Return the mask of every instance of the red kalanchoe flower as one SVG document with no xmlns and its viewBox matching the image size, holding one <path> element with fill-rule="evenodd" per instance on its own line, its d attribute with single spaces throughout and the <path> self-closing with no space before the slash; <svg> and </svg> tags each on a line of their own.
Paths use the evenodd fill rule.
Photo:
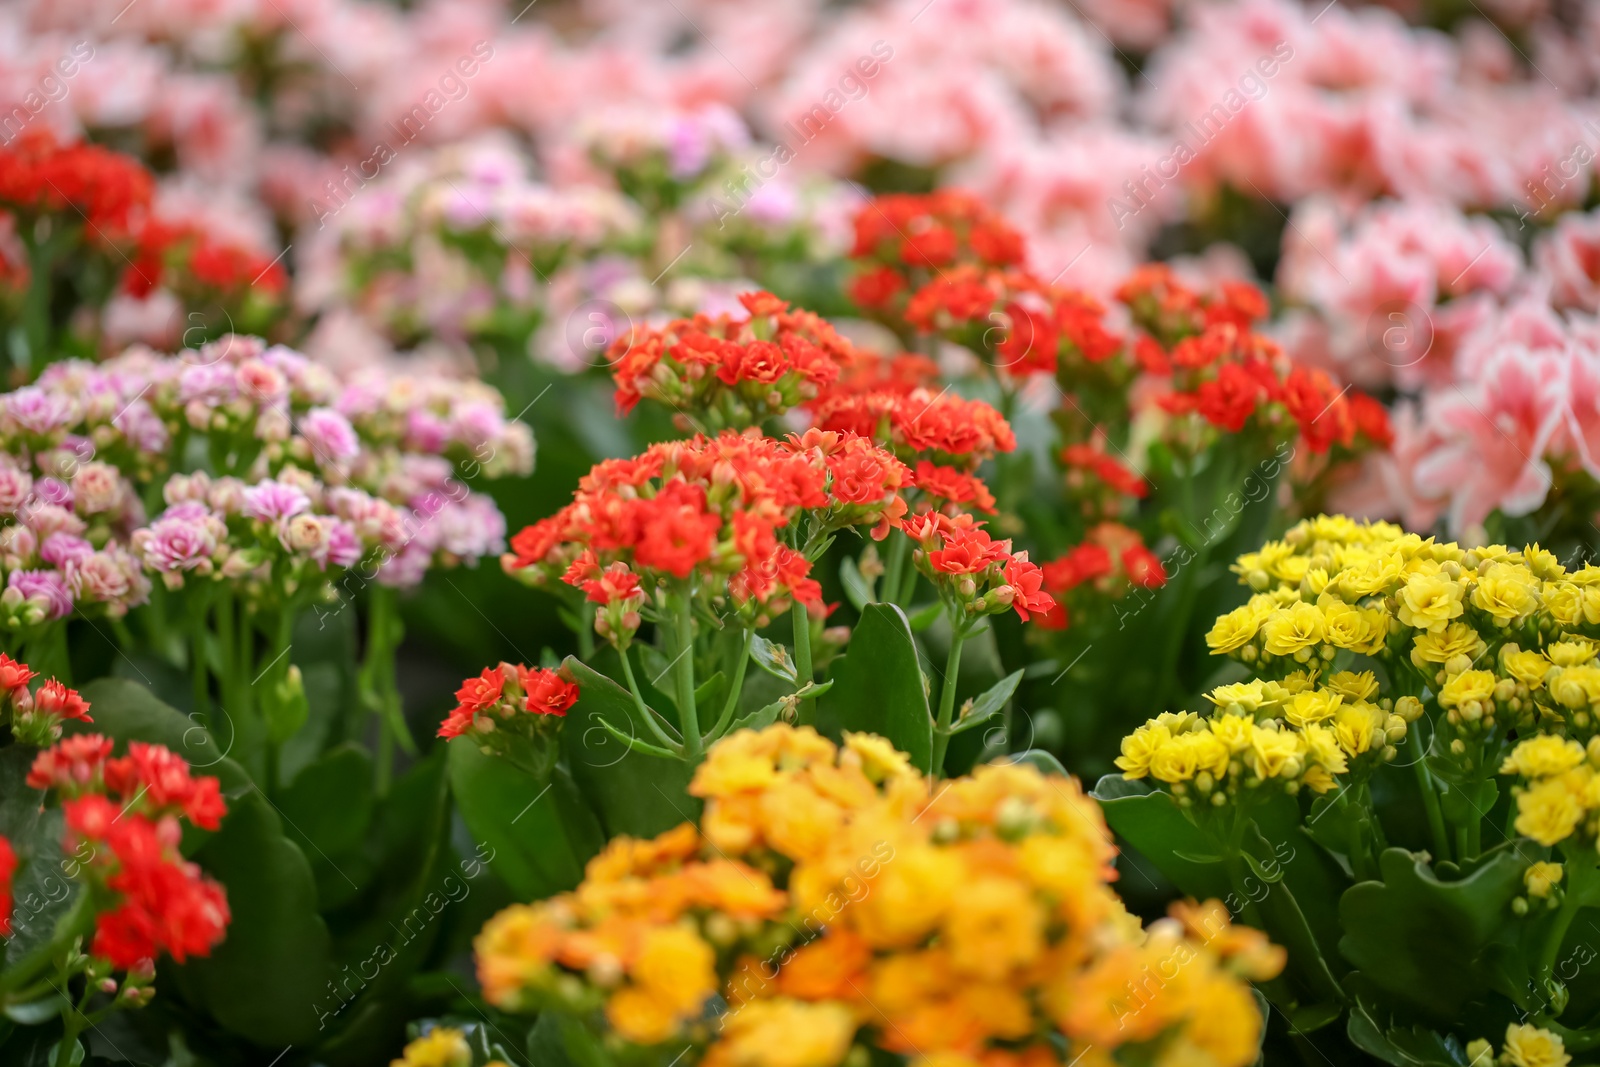
<svg viewBox="0 0 1600 1067">
<path fill-rule="evenodd" d="M 208 830 L 217 830 L 227 807 L 221 796 L 218 779 L 209 776 L 193 777 L 187 762 L 164 746 L 135 741 L 129 743 L 127 756 L 106 761 L 104 774 L 107 790 L 127 797 L 138 796 L 146 808 L 170 814 L 181 814 L 195 825 Z"/>
<path fill-rule="evenodd" d="M 1061 558 L 1043 565 L 1044 583 L 1046 588 L 1058 593 L 1067 592 L 1082 584 L 1108 576 L 1113 573 L 1114 565 L 1111 555 L 1105 547 L 1097 543 L 1087 541 L 1073 547 Z"/>
<path fill-rule="evenodd" d="M 619 412 L 625 414 L 646 397 L 668 404 L 678 412 L 685 429 L 705 418 L 718 425 L 752 425 L 820 395 L 858 356 L 853 346 L 817 315 L 801 310 L 789 310 L 787 303 L 764 291 L 740 294 L 748 317 L 697 315 L 655 327 L 642 325 L 615 339 L 608 353 L 616 385 L 615 400 Z"/>
<path fill-rule="evenodd" d="M 69 719 L 87 722 L 94 721 L 88 714 L 90 704 L 81 697 L 77 691 L 69 688 L 57 680 L 51 679 L 43 684 L 34 697 L 34 709 L 62 720 Z"/>
<path fill-rule="evenodd" d="M 916 469 L 916 486 L 924 495 L 950 504 L 968 505 L 986 513 L 995 513 L 996 501 L 985 484 L 977 477 L 954 468 L 941 466 L 923 460 L 918 462 Z"/>
<path fill-rule="evenodd" d="M 1122 552 L 1121 559 L 1123 570 L 1132 585 L 1142 588 L 1159 588 L 1165 584 L 1167 577 L 1164 567 L 1159 557 L 1142 543 L 1130 546 Z"/>
<path fill-rule="evenodd" d="M 121 899 L 117 907 L 98 916 L 90 951 L 120 969 L 134 968 L 164 952 L 180 963 L 192 956 L 205 956 L 220 941 L 231 918 L 222 886 L 203 876 L 197 866 L 183 860 L 178 850 L 181 834 L 176 818 L 170 815 L 156 819 L 119 805 L 103 794 L 91 794 L 64 802 L 70 849 L 85 841 L 98 845 L 91 870 Z"/>
<path fill-rule="evenodd" d="M 526 710 L 534 714 L 562 716 L 578 701 L 579 687 L 556 671 L 542 668 L 532 669 L 519 665 L 516 669 L 518 682 L 524 693 Z"/>
<path fill-rule="evenodd" d="M 17 864 L 15 852 L 9 840 L 0 835 L 0 936 L 9 937 L 12 932 L 12 916 L 13 904 L 12 883 Z"/>
<path fill-rule="evenodd" d="M 37 675 L 25 664 L 19 663 L 4 653 L 0 653 L 0 687 L 14 698 L 21 691 L 26 690 L 29 684 Z"/>
<path fill-rule="evenodd" d="M 154 181 L 149 171 L 134 158 L 88 143 L 60 145 L 50 130 L 34 125 L 0 151 L 0 203 L 26 215 L 59 211 L 75 222 L 84 220 L 93 239 L 106 242 L 125 234 L 152 202 Z"/>
<path fill-rule="evenodd" d="M 41 752 L 35 759 L 26 780 L 28 787 L 39 790 L 54 788 L 69 796 L 74 796 L 85 790 L 102 787 L 105 765 L 113 750 L 113 742 L 97 733 L 64 738 L 52 747 Z"/>
<path fill-rule="evenodd" d="M 563 717 L 579 698 L 579 686 L 557 671 L 503 663 L 496 667 L 485 669 L 478 678 L 467 680 L 458 695 L 462 702 L 443 720 L 437 735 L 449 739 L 475 732 L 486 738 L 496 737 L 501 724 L 513 725 L 520 714 Z M 494 698 L 483 700 L 491 691 Z"/>
<path fill-rule="evenodd" d="M 1003 561 L 1008 556 L 1005 544 L 996 542 L 983 530 L 975 528 L 953 529 L 946 533 L 943 546 L 928 553 L 929 564 L 937 571 L 949 574 L 974 574 L 986 569 L 992 564 Z"/>
<path fill-rule="evenodd" d="M 1028 561 L 1024 552 L 1006 560 L 1003 570 L 1005 580 L 1012 592 L 1012 606 L 1024 622 L 1029 621 L 1031 614 L 1046 614 L 1056 606 L 1055 599 L 1043 590 L 1043 575 L 1040 567 Z"/>
<path fill-rule="evenodd" d="M 500 668 L 485 668 L 478 677 L 465 680 L 456 693 L 456 699 L 461 706 L 477 710 L 496 703 L 502 696 L 505 678 Z"/>
</svg>

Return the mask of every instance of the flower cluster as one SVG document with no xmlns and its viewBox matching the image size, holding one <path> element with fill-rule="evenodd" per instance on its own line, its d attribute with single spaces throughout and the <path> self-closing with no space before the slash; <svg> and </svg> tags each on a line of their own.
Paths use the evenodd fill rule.
<svg viewBox="0 0 1600 1067">
<path fill-rule="evenodd" d="M 480 737 L 487 743 L 492 743 L 494 734 L 530 721 L 523 716 L 534 716 L 534 724 L 542 717 L 563 717 L 579 697 L 579 686 L 555 671 L 503 663 L 497 667 L 484 669 L 478 677 L 466 680 L 456 694 L 458 705 L 445 719 L 438 730 L 438 736 L 447 739 L 469 734 Z"/>
<path fill-rule="evenodd" d="M 1467 1044 L 1465 1051 L 1469 1067 L 1493 1067 L 1496 1063 L 1502 1067 L 1567 1067 L 1572 1057 L 1566 1052 L 1564 1039 L 1555 1032 L 1527 1023 L 1512 1023 L 1507 1025 L 1502 1050 L 1498 1058 L 1494 1057 L 1492 1043 L 1485 1039 L 1477 1039 Z"/>
<path fill-rule="evenodd" d="M 802 310 L 790 310 L 787 303 L 764 291 L 740 294 L 745 316 L 698 314 L 691 319 L 675 319 L 659 327 L 641 327 L 619 336 L 610 349 L 618 410 L 626 414 L 645 396 L 675 408 L 685 426 L 701 427 L 702 418 L 714 429 L 755 425 L 819 396 L 855 358 L 855 349 L 818 315 Z"/>
<path fill-rule="evenodd" d="M 1313 453 L 1324 453 L 1332 447 L 1387 446 L 1391 436 L 1385 409 L 1365 393 L 1339 387 L 1325 372 L 1292 363 L 1277 343 L 1251 329 L 1267 311 L 1266 299 L 1256 288 L 1237 283 L 1224 283 L 1217 296 L 1208 298 L 1183 285 L 1166 265 L 1156 264 L 1140 269 L 1117 292 L 1146 333 L 1134 343 L 1134 353 L 1148 374 L 1167 379 L 1158 401 L 1163 409 L 1177 416 L 1196 414 L 1210 426 L 1235 435 L 1252 423 L 1273 428 L 1290 420 Z"/>
<path fill-rule="evenodd" d="M 854 217 L 854 244 L 849 254 L 864 266 L 851 283 L 851 296 L 868 310 L 887 310 L 899 301 L 901 312 L 910 282 L 927 277 L 927 272 L 960 265 L 1000 268 L 1020 265 L 1026 253 L 1022 235 L 980 198 L 960 190 L 946 189 L 927 195 L 898 194 L 880 197 Z"/>
<path fill-rule="evenodd" d="M 127 238 L 151 205 L 154 188 L 152 176 L 137 160 L 96 145 L 59 142 L 50 130 L 34 126 L 0 150 L 0 207 L 19 215 L 22 230 L 43 214 L 61 214 L 63 223 L 70 226 L 80 220 L 89 228 L 95 241 L 105 243 Z"/>
<path fill-rule="evenodd" d="M 1242 977 L 1270 978 L 1283 967 L 1283 954 L 1256 932 L 1231 927 L 1221 906 L 1175 906 L 1174 915 L 1142 931 L 1107 886 L 1113 853 L 1097 810 L 1073 782 L 1017 765 L 990 765 L 937 791 L 881 737 L 847 734 L 839 747 L 809 729 L 781 725 L 733 734 L 710 751 L 690 790 L 707 801 L 701 828 L 685 825 L 651 841 L 616 840 L 592 863 L 579 890 L 537 905 L 513 907 L 493 919 L 476 942 L 480 976 L 488 1000 L 511 1011 L 533 1008 L 580 1014 L 601 1006 L 615 1033 L 638 1046 L 683 1039 L 704 1048 L 704 1062 L 725 1067 L 832 1067 L 874 1046 L 927 1064 L 1058 1064 L 1090 1049 L 1136 1051 L 1156 1064 L 1251 1062 L 1263 1024 Z M 1134 995 L 1128 978 L 1164 962 L 1159 988 Z M 1053 1030 L 1064 1037 L 1065 1050 L 1041 1036 Z M 706 1014 L 719 995 L 725 1008 L 717 1018 Z"/>
<path fill-rule="evenodd" d="M 1421 715 L 1422 705 L 1413 698 L 1376 700 L 1379 685 L 1372 672 L 1341 671 L 1325 678 L 1299 670 L 1279 681 L 1255 680 L 1221 686 L 1205 695 L 1213 707 L 1209 714 L 1164 713 L 1124 738 L 1116 764 L 1128 779 L 1153 778 L 1171 790 L 1182 806 L 1205 802 L 1215 806 L 1248 800 L 1269 783 L 1295 794 L 1302 785 L 1319 794 L 1332 790 L 1341 775 L 1358 784 L 1368 778 L 1379 762 L 1393 760 L 1411 722 Z"/>
<path fill-rule="evenodd" d="M 1516 744 L 1500 768 L 1501 773 L 1518 775 L 1524 783 L 1515 790 L 1517 815 L 1514 829 L 1544 846 L 1554 846 L 1570 838 L 1590 849 L 1597 828 L 1595 814 L 1600 811 L 1600 780 L 1595 771 L 1600 765 L 1600 741 L 1592 737 L 1588 745 L 1553 734 L 1541 734 Z M 1559 864 L 1553 880 L 1560 882 Z"/>
<path fill-rule="evenodd" d="M 0 619 L 9 630 L 24 631 L 72 614 L 75 608 L 83 614 L 101 613 L 117 619 L 146 600 L 151 584 L 126 546 L 126 537 L 144 515 L 133 486 L 113 467 L 102 462 L 79 463 L 71 445 L 53 450 L 45 448 L 34 454 L 39 469 L 58 472 L 35 477 L 11 455 L 0 456 L 0 570 L 5 571 L 5 590 L 0 595 Z M 29 397 L 8 405 L 0 421 L 27 414 Z"/>
<path fill-rule="evenodd" d="M 901 492 L 912 485 L 912 473 L 890 453 L 855 435 L 812 430 L 780 442 L 751 431 L 658 444 L 634 459 L 602 461 L 583 479 L 571 504 L 517 534 L 503 563 L 510 573 L 538 586 L 560 581 L 583 590 L 589 603 L 618 610 L 598 613 L 595 625 L 603 637 L 625 647 L 639 623 L 639 610 L 664 583 L 690 581 L 709 597 L 721 597 L 724 587 L 739 611 L 767 622 L 794 601 L 817 605 L 822 598 L 806 551 L 831 532 L 854 526 L 870 526 L 878 539 L 901 525 L 907 507 Z"/>
<path fill-rule="evenodd" d="M 435 1026 L 425 1034 L 409 1042 L 405 1047 L 401 1057 L 391 1061 L 390 1067 L 473 1067 L 474 1059 L 471 1047 L 461 1030 L 443 1026 Z M 502 1060 L 489 1060 L 481 1067 L 508 1067 Z"/>
<path fill-rule="evenodd" d="M 1096 599 L 1119 597 L 1134 589 L 1155 589 L 1164 586 L 1168 577 L 1161 559 L 1146 546 L 1138 532 L 1120 523 L 1105 521 L 1097 523 L 1089 529 L 1084 540 L 1056 559 L 1041 565 L 1044 589 L 1059 599 L 1056 609 L 1047 613 L 1040 624 L 1053 629 L 1065 628 L 1069 621 L 1068 606 L 1064 603 L 1069 593 L 1092 594 Z"/>
<path fill-rule="evenodd" d="M 64 721 L 94 722 L 88 713 L 90 704 L 77 692 L 55 679 L 45 680 L 35 692 L 30 689 L 30 684 L 38 675 L 27 666 L 0 652 L 0 702 L 9 718 L 12 735 L 19 741 L 39 747 L 46 747 L 60 739 Z"/>
<path fill-rule="evenodd" d="M 190 956 L 206 956 L 222 938 L 230 918 L 224 890 L 179 854 L 180 817 L 203 829 L 216 830 L 227 809 L 215 777 L 192 777 L 187 763 L 162 746 L 131 741 L 124 757 L 112 758 L 113 743 L 98 734 L 70 736 L 38 755 L 26 780 L 31 789 L 51 790 L 64 809 L 68 834 L 64 847 L 70 853 L 84 843 L 94 846 L 94 860 L 83 868 L 92 893 L 103 901 L 90 951 L 120 970 L 147 965 L 164 952 L 180 963 Z"/>
<path fill-rule="evenodd" d="M 906 519 L 904 530 L 916 546 L 912 557 L 919 571 L 933 583 L 941 598 L 954 613 L 956 619 L 965 620 L 1014 609 L 1025 623 L 1034 615 L 1048 616 L 1057 605 L 1052 596 L 1044 590 L 1044 573 L 1028 559 L 1027 551 L 1013 552 L 1011 540 L 994 540 L 971 515 L 963 514 L 951 517 L 940 512 L 924 512 Z"/>
</svg>

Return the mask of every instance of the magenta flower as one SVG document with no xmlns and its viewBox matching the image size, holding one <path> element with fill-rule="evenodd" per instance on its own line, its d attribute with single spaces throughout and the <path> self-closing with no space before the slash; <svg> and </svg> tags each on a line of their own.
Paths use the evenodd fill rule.
<svg viewBox="0 0 1600 1067">
<path fill-rule="evenodd" d="M 271 522 L 280 522 L 310 510 L 311 502 L 308 496 L 299 488 L 274 481 L 266 481 L 243 490 L 241 514 L 248 518 Z"/>
<path fill-rule="evenodd" d="M 63 618 L 72 613 L 74 600 L 63 574 L 55 571 L 27 570 L 16 570 L 8 574 L 7 587 L 18 591 L 25 599 L 43 603 L 46 610 L 46 619 L 53 620 Z"/>
<path fill-rule="evenodd" d="M 331 408 L 314 408 L 299 420 L 299 431 L 310 446 L 319 462 L 334 465 L 356 458 L 360 453 L 361 446 L 358 436 L 347 418 Z"/>
</svg>

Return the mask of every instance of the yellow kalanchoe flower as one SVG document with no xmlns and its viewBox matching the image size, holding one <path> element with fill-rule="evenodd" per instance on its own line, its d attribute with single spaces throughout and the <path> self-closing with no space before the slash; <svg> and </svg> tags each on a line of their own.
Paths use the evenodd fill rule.
<svg viewBox="0 0 1600 1067">
<path fill-rule="evenodd" d="M 1493 617 L 1501 626 L 1508 625 L 1532 613 L 1538 607 L 1537 582 L 1531 572 L 1523 567 L 1497 563 L 1481 571 L 1471 597 L 1471 604 Z"/>
<path fill-rule="evenodd" d="M 470 1046 L 461 1031 L 445 1027 L 436 1027 L 427 1034 L 412 1041 L 406 1045 L 401 1058 L 392 1061 L 391 1067 L 470 1067 L 472 1056 Z"/>
<path fill-rule="evenodd" d="M 1574 741 L 1551 735 L 1541 735 L 1519 743 L 1500 767 L 1501 774 L 1517 774 L 1527 778 L 1542 778 L 1561 774 L 1584 762 L 1586 755 L 1585 748 Z"/>
<path fill-rule="evenodd" d="M 1214 654 L 1223 654 L 1234 651 L 1248 644 L 1254 639 L 1261 622 L 1261 617 L 1258 611 L 1247 605 L 1236 609 L 1219 618 L 1204 639 Z"/>
<path fill-rule="evenodd" d="M 1529 896 L 1542 899 L 1548 897 L 1553 887 L 1559 884 L 1563 876 L 1563 867 L 1561 863 L 1544 861 L 1531 864 L 1524 873 L 1524 880 Z"/>
<path fill-rule="evenodd" d="M 1408 578 L 1399 595 L 1398 619 L 1403 625 L 1431 632 L 1443 631 L 1451 621 L 1463 613 L 1463 588 L 1459 583 L 1442 574 L 1415 574 Z"/>
<path fill-rule="evenodd" d="M 1265 651 L 1276 656 L 1303 658 L 1300 654 L 1308 652 L 1321 643 L 1327 635 L 1327 622 L 1321 609 L 1312 604 L 1298 603 L 1273 613 L 1260 626 Z"/>
<path fill-rule="evenodd" d="M 1325 685 L 1331 691 L 1349 699 L 1358 701 L 1369 700 L 1377 694 L 1379 685 L 1373 671 L 1352 672 L 1347 670 L 1339 672 L 1329 677 Z"/>
<path fill-rule="evenodd" d="M 1502 1067 L 1566 1067 L 1571 1061 L 1570 1055 L 1565 1052 L 1563 1039 L 1549 1031 L 1527 1024 L 1512 1024 L 1507 1027 L 1504 1044 L 1499 1060 Z"/>
</svg>

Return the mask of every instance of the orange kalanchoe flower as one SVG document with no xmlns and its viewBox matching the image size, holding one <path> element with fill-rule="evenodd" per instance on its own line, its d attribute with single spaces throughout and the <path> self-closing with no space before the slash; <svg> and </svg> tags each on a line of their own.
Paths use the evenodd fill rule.
<svg viewBox="0 0 1600 1067">
<path fill-rule="evenodd" d="M 437 736 L 448 739 L 468 734 L 490 735 L 526 725 L 537 731 L 540 716 L 564 717 L 579 697 L 579 686 L 561 672 L 503 663 L 496 667 L 484 669 L 478 677 L 465 680 L 456 695 L 458 705 L 441 724 Z"/>
<path fill-rule="evenodd" d="M 745 318 L 700 314 L 656 327 L 638 327 L 614 341 L 607 357 L 612 361 L 618 412 L 626 414 L 647 396 L 677 409 L 686 429 L 707 423 L 714 429 L 754 425 L 818 396 L 856 356 L 853 347 L 820 317 L 802 310 L 790 310 L 787 303 L 766 292 L 749 292 L 739 298 L 748 313 Z"/>
<path fill-rule="evenodd" d="M 954 1067 L 1059 1067 L 1094 1051 L 1106 1061 L 1125 1048 L 1131 1061 L 1241 1067 L 1254 1061 L 1263 1023 L 1246 979 L 1268 980 L 1283 969 L 1283 954 L 1255 931 L 1234 928 L 1220 904 L 1182 905 L 1144 930 L 1111 890 L 1115 850 L 1099 809 L 1072 779 L 1044 775 L 1029 765 L 993 764 L 942 784 L 932 783 L 883 737 L 846 733 L 840 746 L 809 728 L 783 725 L 734 733 L 709 750 L 689 789 L 706 802 L 699 832 L 687 824 L 651 841 L 616 840 L 593 862 L 578 890 L 538 905 L 512 907 L 489 922 L 475 944 L 485 997 L 506 1011 L 536 1009 L 582 1018 L 603 1010 L 610 1039 L 643 1046 L 686 1041 L 713 1067 L 833 1067 L 883 1051 Z"/>
<path fill-rule="evenodd" d="M 868 526 L 879 540 L 901 525 L 908 507 L 902 494 L 915 483 L 910 470 L 891 453 L 854 434 L 813 429 L 780 442 L 751 431 L 659 444 L 634 459 L 602 461 L 582 481 L 571 505 L 517 534 L 503 563 L 508 573 L 534 585 L 550 586 L 557 581 L 583 589 L 589 602 L 602 605 L 595 627 L 606 638 L 624 648 L 638 627 L 642 599 L 665 583 L 691 581 L 707 597 L 727 593 L 750 620 L 770 620 L 794 602 L 821 605 L 821 588 L 811 576 L 804 542 L 850 526 Z"/>
</svg>

